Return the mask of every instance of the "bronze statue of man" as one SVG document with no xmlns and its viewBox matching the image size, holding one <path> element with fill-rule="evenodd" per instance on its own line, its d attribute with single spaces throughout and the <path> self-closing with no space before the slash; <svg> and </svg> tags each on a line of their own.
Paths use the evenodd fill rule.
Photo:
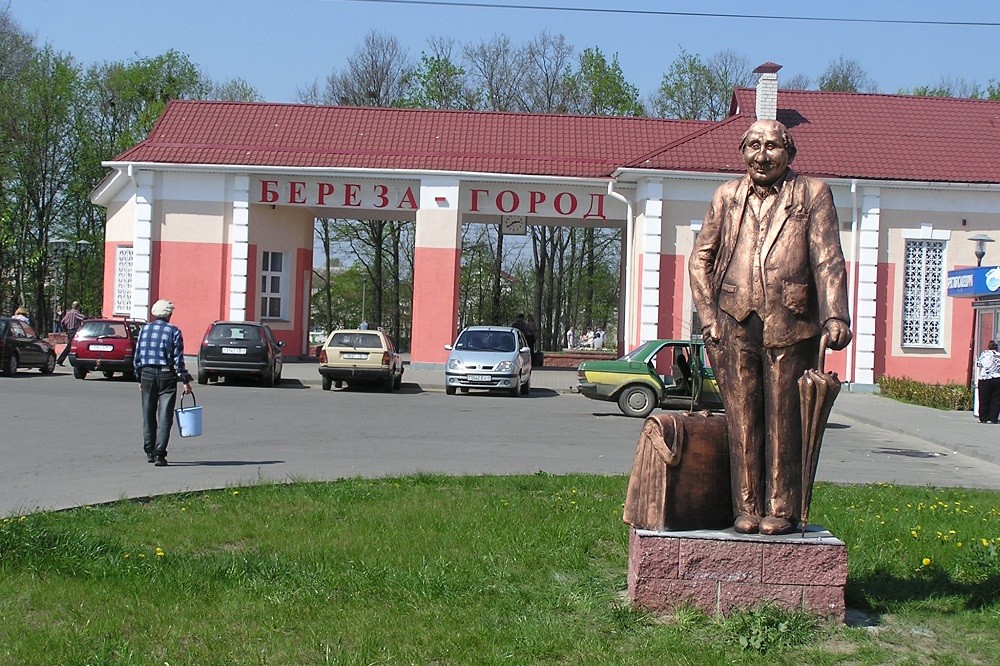
<svg viewBox="0 0 1000 666">
<path fill-rule="evenodd" d="M 725 183 L 716 190 L 695 243 L 689 267 L 693 298 L 702 323 L 702 333 L 717 379 L 726 414 L 731 467 L 731 481 L 736 531 L 743 533 L 784 534 L 794 530 L 801 499 L 802 438 L 798 379 L 816 364 L 821 334 L 827 336 L 829 349 L 840 350 L 851 342 L 845 263 L 840 241 L 838 220 L 829 186 L 817 179 L 801 175 L 788 168 L 796 153 L 795 145 L 785 126 L 776 121 L 758 120 L 743 135 L 740 145 L 748 175 Z"/>
</svg>

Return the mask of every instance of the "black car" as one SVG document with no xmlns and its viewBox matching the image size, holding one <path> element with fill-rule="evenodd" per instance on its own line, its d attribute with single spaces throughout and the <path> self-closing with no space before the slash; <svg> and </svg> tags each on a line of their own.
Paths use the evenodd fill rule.
<svg viewBox="0 0 1000 666">
<path fill-rule="evenodd" d="M 56 363 L 56 355 L 54 349 L 45 339 L 41 338 L 30 324 L 10 317 L 0 317 L 0 372 L 6 376 L 14 376 L 20 368 L 39 368 L 44 375 L 53 373 Z"/>
<path fill-rule="evenodd" d="M 271 330 L 267 325 L 259 323 L 230 321 L 217 321 L 210 325 L 201 344 L 198 360 L 198 384 L 206 384 L 209 380 L 216 381 L 220 377 L 249 377 L 259 379 L 264 386 L 273 386 L 280 383 L 283 362 L 281 348 L 285 344 L 276 340 Z"/>
</svg>

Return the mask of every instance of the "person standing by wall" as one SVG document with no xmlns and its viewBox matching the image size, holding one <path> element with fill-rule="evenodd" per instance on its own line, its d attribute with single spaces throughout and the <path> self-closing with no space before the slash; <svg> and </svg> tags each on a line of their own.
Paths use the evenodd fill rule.
<svg viewBox="0 0 1000 666">
<path fill-rule="evenodd" d="M 73 301 L 70 309 L 65 312 L 60 321 L 61 325 L 67 336 L 67 341 L 66 345 L 60 354 L 57 360 L 58 365 L 62 366 L 69 353 L 70 348 L 70 344 L 86 317 L 79 309 L 80 303 L 77 301 Z"/>
<path fill-rule="evenodd" d="M 991 340 L 977 359 L 978 377 L 978 418 L 981 423 L 998 423 L 1000 419 L 1000 354 L 996 340 Z"/>
<path fill-rule="evenodd" d="M 28 316 L 27 311 L 24 307 L 18 307 L 15 312 L 11 318 L 19 321 L 30 324 L 30 320 Z"/>
<path fill-rule="evenodd" d="M 135 373 L 139 380 L 143 421 L 143 449 L 148 461 L 158 466 L 167 466 L 167 447 L 174 416 L 178 378 L 183 384 L 183 394 L 191 394 L 191 376 L 186 369 L 184 361 L 184 345 L 181 331 L 169 322 L 175 306 L 170 300 L 160 299 L 153 304 L 151 313 L 155 320 L 141 327 L 137 341 L 134 359 Z"/>
<path fill-rule="evenodd" d="M 534 316 L 530 314 L 526 316 L 525 325 L 526 328 L 525 333 L 525 337 L 533 354 L 535 351 L 535 346 L 538 328 Z"/>
</svg>

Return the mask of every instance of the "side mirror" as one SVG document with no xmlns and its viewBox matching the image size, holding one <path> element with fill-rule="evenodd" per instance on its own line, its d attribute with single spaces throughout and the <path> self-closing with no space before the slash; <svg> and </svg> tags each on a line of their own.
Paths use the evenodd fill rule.
<svg viewBox="0 0 1000 666">
<path fill-rule="evenodd" d="M 447 344 L 443 346 L 445 350 L 451 351 L 453 350 L 453 346 L 451 344 Z"/>
<path fill-rule="evenodd" d="M 279 348 L 285 346 L 285 342 L 283 341 L 278 341 L 278 343 L 277 343 Z"/>
</svg>

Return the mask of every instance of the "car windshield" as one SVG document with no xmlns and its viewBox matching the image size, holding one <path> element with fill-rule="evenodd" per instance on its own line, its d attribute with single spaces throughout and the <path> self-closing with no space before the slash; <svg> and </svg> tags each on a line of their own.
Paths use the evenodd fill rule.
<svg viewBox="0 0 1000 666">
<path fill-rule="evenodd" d="M 222 341 L 256 341 L 260 339 L 260 333 L 256 327 L 241 325 L 219 325 L 214 328 L 208 339 Z"/>
<path fill-rule="evenodd" d="M 647 360 L 650 353 L 651 345 L 658 344 L 657 341 L 650 341 L 643 344 L 624 355 L 618 360 L 625 361 L 634 361 L 643 362 Z"/>
<path fill-rule="evenodd" d="M 333 347 L 348 347 L 366 349 L 382 349 L 382 344 L 379 335 L 375 333 L 358 333 L 338 332 L 333 335 L 328 346 Z"/>
<path fill-rule="evenodd" d="M 76 337 L 85 338 L 93 338 L 104 337 L 123 338 L 127 337 L 126 328 L 124 322 L 108 322 L 90 321 L 84 323 Z"/>
<path fill-rule="evenodd" d="M 516 351 L 515 337 L 510 331 L 466 330 L 459 337 L 455 345 L 456 349 L 462 349 L 470 351 L 511 352 Z"/>
</svg>

